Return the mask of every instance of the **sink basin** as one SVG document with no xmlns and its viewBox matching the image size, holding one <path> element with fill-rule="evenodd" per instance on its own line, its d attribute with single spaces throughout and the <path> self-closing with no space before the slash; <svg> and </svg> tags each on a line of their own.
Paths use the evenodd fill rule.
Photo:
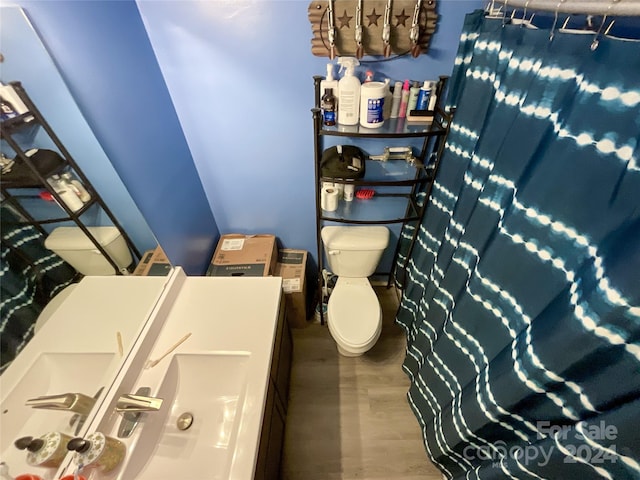
<svg viewBox="0 0 640 480">
<path fill-rule="evenodd" d="M 39 355 L 20 380 L 10 392 L 6 392 L 2 388 L 2 399 L 0 409 L 0 419 L 1 431 L 0 440 L 1 458 L 11 466 L 13 472 L 18 472 L 20 468 L 26 465 L 26 454 L 13 446 L 13 442 L 18 438 L 24 436 L 38 437 L 52 431 L 57 431 L 73 435 L 77 423 L 71 424 L 75 412 L 34 409 L 24 405 L 26 400 L 40 396 L 67 393 L 81 393 L 93 397 L 103 385 L 104 376 L 108 371 L 115 355 L 111 353 L 44 353 Z"/>
<path fill-rule="evenodd" d="M 173 357 L 155 396 L 165 399 L 160 411 L 147 413 L 133 434 L 134 439 L 129 448 L 130 453 L 119 477 L 123 479 L 154 480 L 204 477 L 214 479 L 227 479 L 232 463 L 245 395 L 250 354 L 242 352 L 226 354 L 178 354 Z M 187 430 L 180 430 L 177 425 L 179 416 L 187 412 L 193 416 L 193 422 Z"/>
</svg>

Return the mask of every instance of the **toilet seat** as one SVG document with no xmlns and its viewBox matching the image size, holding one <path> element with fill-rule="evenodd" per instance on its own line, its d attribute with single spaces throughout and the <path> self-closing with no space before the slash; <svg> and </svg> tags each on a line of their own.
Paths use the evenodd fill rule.
<svg viewBox="0 0 640 480">
<path fill-rule="evenodd" d="M 349 278 L 339 277 L 338 281 L 330 296 L 327 309 L 329 330 L 340 347 L 355 354 L 363 353 L 374 345 L 379 337 L 381 329 L 381 319 L 382 315 L 380 305 L 377 297 L 367 278 Z"/>
</svg>

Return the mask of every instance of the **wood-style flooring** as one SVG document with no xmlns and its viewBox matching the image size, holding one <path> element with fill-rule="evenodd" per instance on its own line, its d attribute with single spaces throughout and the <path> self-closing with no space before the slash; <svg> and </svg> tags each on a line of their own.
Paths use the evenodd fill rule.
<svg viewBox="0 0 640 480">
<path fill-rule="evenodd" d="M 421 437 L 420 427 L 405 398 L 410 382 L 401 368 L 405 350 L 404 331 L 394 323 L 397 301 L 395 290 L 376 286 L 384 314 L 381 337 L 373 348 L 361 357 L 349 358 L 339 355 L 327 327 L 314 323 L 303 329 L 293 329 L 294 348 L 288 412 L 281 472 L 282 480 L 359 480 L 376 479 L 399 480 L 440 480 L 444 476 L 429 462 Z"/>
</svg>

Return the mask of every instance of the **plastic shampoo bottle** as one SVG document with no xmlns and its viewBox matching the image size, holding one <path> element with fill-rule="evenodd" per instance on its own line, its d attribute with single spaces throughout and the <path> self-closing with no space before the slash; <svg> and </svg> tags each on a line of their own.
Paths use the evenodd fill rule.
<svg viewBox="0 0 640 480">
<path fill-rule="evenodd" d="M 359 79 L 355 75 L 355 67 L 360 63 L 355 57 L 341 57 L 338 61 L 342 68 L 346 69 L 345 73 L 338 83 L 338 123 L 345 125 L 356 125 L 359 121 L 360 93 L 361 84 Z"/>
</svg>

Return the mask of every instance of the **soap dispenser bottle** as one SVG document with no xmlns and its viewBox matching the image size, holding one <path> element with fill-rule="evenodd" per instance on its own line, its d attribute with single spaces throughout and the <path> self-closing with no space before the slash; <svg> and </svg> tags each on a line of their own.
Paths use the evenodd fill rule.
<svg viewBox="0 0 640 480">
<path fill-rule="evenodd" d="M 355 75 L 355 67 L 359 65 L 359 61 L 353 57 L 340 57 L 338 63 L 346 70 L 344 75 L 338 83 L 338 123 L 344 125 L 356 125 L 359 123 L 360 91 L 361 85 L 360 81 Z"/>
<path fill-rule="evenodd" d="M 330 63 L 326 64 L 327 71 L 326 78 L 320 82 L 320 98 L 322 99 L 326 93 L 327 89 L 331 88 L 336 101 L 335 107 L 337 112 L 338 103 L 337 103 L 339 94 L 338 85 L 338 80 L 335 79 L 333 73 L 334 66 Z"/>
<path fill-rule="evenodd" d="M 78 462 L 88 468 L 96 468 L 105 474 L 117 467 L 123 461 L 126 451 L 126 446 L 119 440 L 106 436 L 100 432 L 95 432 L 84 438 L 78 437 L 70 440 L 67 445 L 67 449 L 71 451 L 76 451 L 79 455 Z"/>
<path fill-rule="evenodd" d="M 27 450 L 27 462 L 29 465 L 50 468 L 59 468 L 67 453 L 67 444 L 71 437 L 59 432 L 50 432 L 38 438 L 28 436 L 17 439 L 14 444 L 19 450 Z"/>
</svg>

